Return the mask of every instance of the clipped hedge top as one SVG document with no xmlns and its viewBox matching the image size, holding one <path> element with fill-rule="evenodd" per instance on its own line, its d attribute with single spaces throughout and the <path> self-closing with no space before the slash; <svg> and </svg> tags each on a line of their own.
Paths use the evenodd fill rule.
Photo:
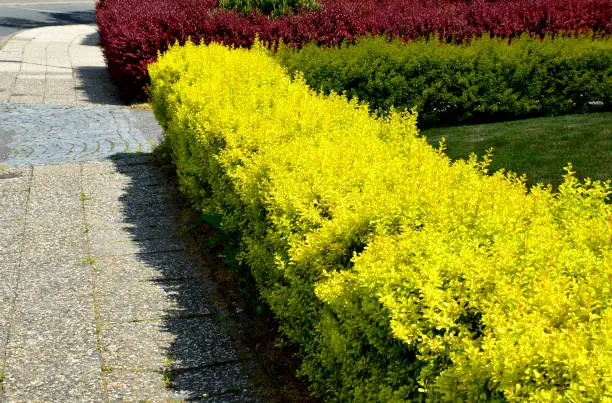
<svg viewBox="0 0 612 403">
<path fill-rule="evenodd" d="M 283 333 L 302 348 L 305 372 L 315 391 L 331 400 L 392 401 L 426 397 L 432 400 L 600 400 L 612 397 L 612 207 L 605 203 L 610 194 L 610 184 L 577 182 L 570 169 L 558 193 L 538 185 L 527 191 L 523 179 L 504 173 L 487 174 L 487 159 L 452 162 L 441 151 L 432 148 L 416 133 L 414 114 L 392 112 L 387 118 L 370 117 L 367 105 L 350 102 L 338 95 L 323 96 L 308 88 L 299 74 L 293 82 L 259 45 L 251 51 L 218 45 L 196 46 L 188 43 L 185 47 L 174 47 L 150 68 L 155 113 L 166 130 L 184 191 L 201 210 L 223 214 L 223 227 L 241 234 L 244 260 L 251 266 L 264 298 L 281 322 Z"/>
<path fill-rule="evenodd" d="M 354 44 L 339 47 L 321 47 L 311 43 L 298 50 L 287 46 L 280 47 L 274 56 L 291 72 L 300 71 L 310 87 L 327 92 L 334 91 L 367 102 L 373 110 L 384 111 L 390 108 L 418 108 L 420 128 L 430 125 L 499 121 L 542 115 L 553 115 L 581 111 L 589 102 L 598 101 L 607 109 L 612 108 L 612 39 L 557 37 L 534 38 L 523 34 L 509 43 L 507 39 L 484 37 L 473 39 L 468 45 L 447 44 L 429 40 L 417 40 L 406 42 L 378 37 L 359 38 Z"/>
</svg>

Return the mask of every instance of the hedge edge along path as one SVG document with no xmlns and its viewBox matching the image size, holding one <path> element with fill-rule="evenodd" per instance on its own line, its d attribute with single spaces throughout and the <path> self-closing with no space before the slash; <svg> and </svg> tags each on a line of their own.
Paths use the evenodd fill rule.
<svg viewBox="0 0 612 403">
<path fill-rule="evenodd" d="M 153 110 L 166 132 L 183 191 L 201 212 L 221 214 L 223 229 L 240 235 L 242 262 L 251 268 L 263 299 L 270 305 L 286 338 L 300 347 L 303 362 L 301 372 L 309 379 L 313 393 L 331 401 L 457 401 L 549 400 L 598 401 L 612 398 L 612 210 L 605 202 L 610 193 L 610 184 L 576 181 L 570 167 L 558 194 L 538 185 L 527 192 L 523 179 L 507 173 L 487 174 L 488 157 L 451 163 L 441 149 L 433 149 L 417 134 L 414 114 L 394 112 L 384 119 L 369 115 L 368 107 L 334 94 L 327 96 L 315 94 L 298 75 L 294 80 L 258 45 L 251 51 L 189 44 L 173 47 L 151 67 Z"/>
</svg>

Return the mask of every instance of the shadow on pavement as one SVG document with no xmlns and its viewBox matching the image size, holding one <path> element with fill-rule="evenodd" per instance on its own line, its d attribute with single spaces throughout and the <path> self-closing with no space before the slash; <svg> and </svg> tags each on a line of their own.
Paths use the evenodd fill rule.
<svg viewBox="0 0 612 403">
<path fill-rule="evenodd" d="M 77 91 L 82 91 L 89 102 L 97 104 L 114 105 L 125 105 L 125 103 L 121 98 L 119 92 L 116 87 L 112 84 L 111 79 L 106 66 L 83 66 L 73 68 L 75 76 L 83 85 L 76 87 Z"/>
<path fill-rule="evenodd" d="M 76 77 L 83 85 L 77 88 L 85 93 L 88 101 L 96 104 L 119 105 L 125 105 L 124 101 L 121 97 L 117 87 L 112 83 L 108 68 L 105 66 L 83 66 L 74 68 L 74 72 Z M 92 47 L 99 46 L 99 34 L 96 32 L 83 37 L 85 38 L 78 44 Z"/>
<path fill-rule="evenodd" d="M 36 10 L 35 15 L 31 18 L 21 18 L 8 16 L 0 17 L 0 26 L 23 29 L 27 29 L 39 27 L 63 25 L 86 24 L 95 24 L 95 11 L 89 11 L 57 12 L 49 12 L 41 10 Z"/>
<path fill-rule="evenodd" d="M 128 177 L 129 183 L 120 199 L 123 209 L 124 228 L 139 248 L 138 258 L 154 270 L 157 277 L 153 282 L 158 285 L 173 302 L 171 308 L 164 311 L 162 332 L 171 334 L 174 341 L 167 346 L 165 353 L 167 358 L 165 375 L 168 381 L 168 387 L 175 397 L 188 400 L 206 398 L 212 401 L 237 402 L 249 402 L 258 401 L 248 380 L 244 375 L 241 363 L 224 328 L 223 314 L 209 302 L 211 293 L 214 288 L 207 270 L 180 248 L 185 244 L 178 235 L 179 228 L 173 217 L 180 217 L 180 207 L 174 200 L 176 187 L 169 174 L 153 164 L 149 154 L 117 154 L 111 157 L 116 167 L 117 172 Z"/>
<path fill-rule="evenodd" d="M 99 35 L 97 32 L 88 35 L 82 40 L 80 44 L 82 45 L 91 46 L 100 46 Z"/>
</svg>

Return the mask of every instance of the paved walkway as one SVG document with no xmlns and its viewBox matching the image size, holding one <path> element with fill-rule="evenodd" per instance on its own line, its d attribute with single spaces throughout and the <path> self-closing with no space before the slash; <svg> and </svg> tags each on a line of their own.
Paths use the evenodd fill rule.
<svg viewBox="0 0 612 403">
<path fill-rule="evenodd" d="M 0 52 L 0 293 L 0 380 L 2 401 L 143 401 L 192 400 L 238 402 L 258 400 L 235 352 L 207 298 L 212 287 L 202 270 L 190 262 L 172 221 L 173 203 L 165 194 L 165 179 L 149 163 L 149 151 L 160 139 L 160 130 L 149 111 L 136 111 L 121 105 L 105 71 L 94 26 L 68 26 L 32 29 L 14 36 Z"/>
</svg>

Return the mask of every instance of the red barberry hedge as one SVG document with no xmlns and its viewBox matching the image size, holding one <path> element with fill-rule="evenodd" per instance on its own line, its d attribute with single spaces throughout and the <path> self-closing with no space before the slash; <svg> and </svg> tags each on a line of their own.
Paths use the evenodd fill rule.
<svg viewBox="0 0 612 403">
<path fill-rule="evenodd" d="M 598 35 L 608 35 L 612 30 L 612 2 L 608 0 L 381 0 L 320 0 L 322 8 L 274 18 L 256 13 L 246 15 L 220 9 L 216 0 L 99 0 L 95 9 L 101 42 L 111 75 L 126 98 L 145 98 L 148 81 L 147 65 L 156 59 L 158 51 L 164 51 L 177 40 L 182 43 L 190 36 L 193 41 L 220 42 L 230 45 L 250 46 L 257 34 L 263 41 L 274 44 L 282 41 L 297 48 L 308 42 L 333 45 L 367 34 L 392 36 L 407 39 L 437 36 L 446 41 L 460 42 L 484 33 L 500 37 L 511 37 L 527 32 L 533 35 L 586 32 L 591 31 Z"/>
</svg>

